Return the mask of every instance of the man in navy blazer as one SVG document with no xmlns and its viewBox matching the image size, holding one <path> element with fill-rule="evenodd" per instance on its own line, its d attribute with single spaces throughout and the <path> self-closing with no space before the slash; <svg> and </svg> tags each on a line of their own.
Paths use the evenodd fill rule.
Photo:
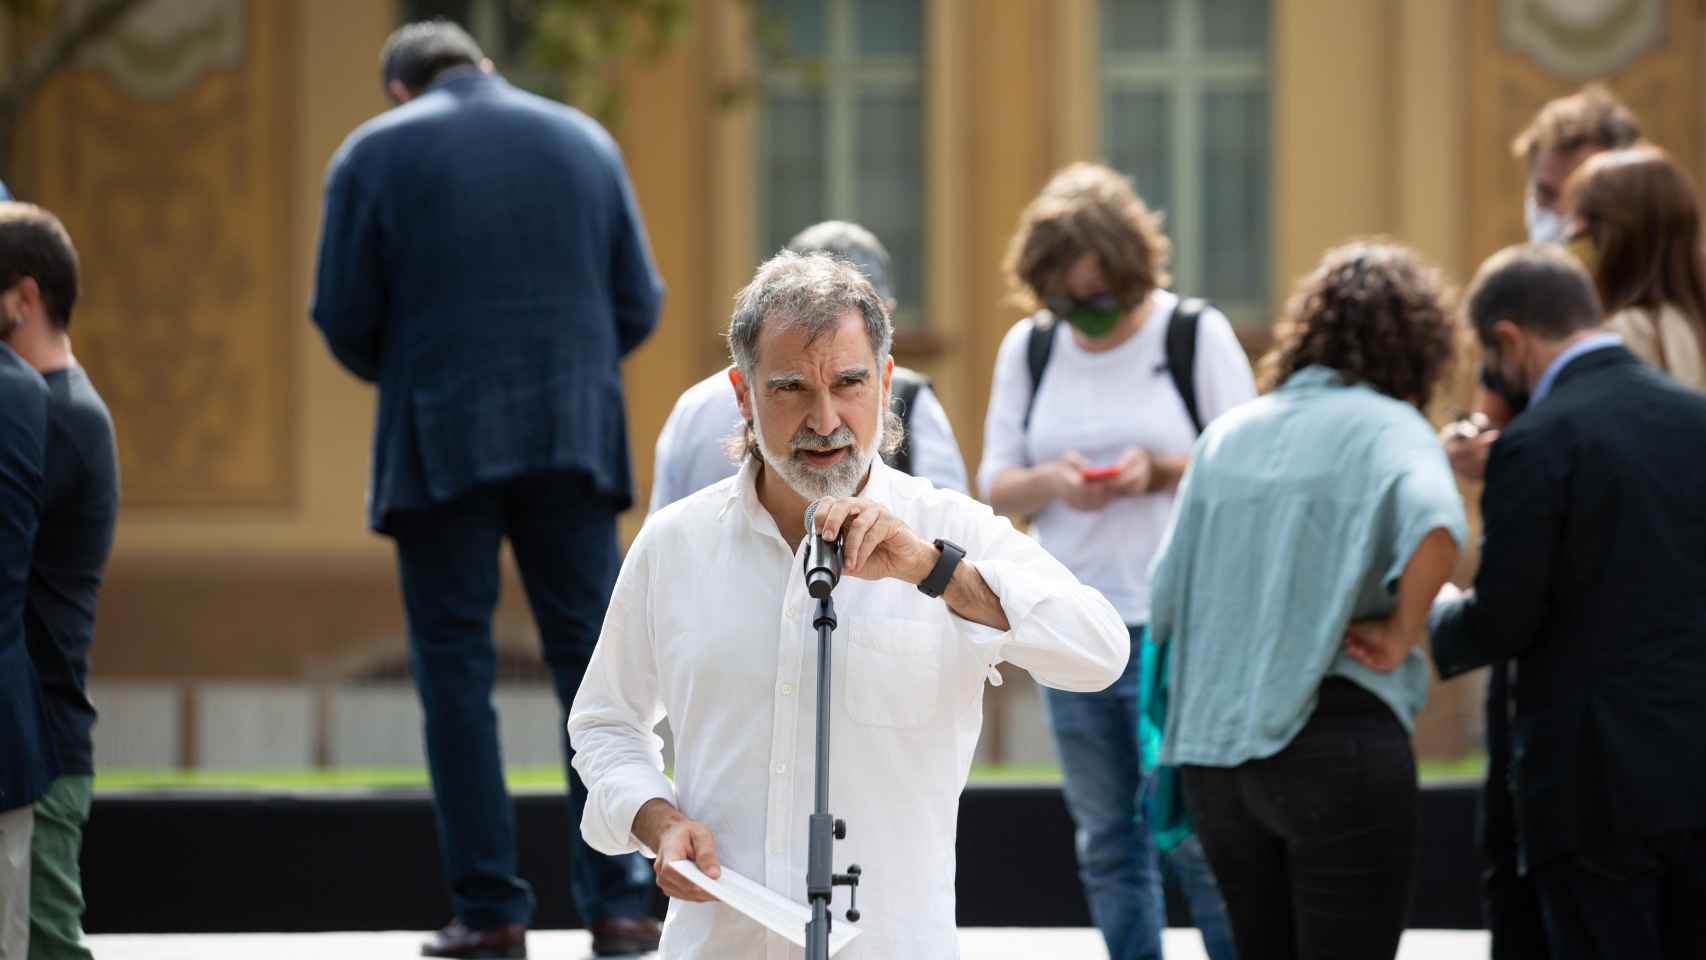
<svg viewBox="0 0 1706 960">
<path fill-rule="evenodd" d="M 369 526 L 395 540 L 408 622 L 412 672 L 423 707 L 439 837 L 456 918 L 422 949 L 430 957 L 523 956 L 534 897 L 516 872 L 513 817 L 502 773 L 491 693 L 496 667 L 489 621 L 499 593 L 499 543 L 510 539 L 562 706 L 571 705 L 599 632 L 618 565 L 615 517 L 632 504 L 632 487 L 619 360 L 646 339 L 656 324 L 663 291 L 618 148 L 600 125 L 574 109 L 518 90 L 496 75 L 472 38 L 458 26 L 439 20 L 403 26 L 386 42 L 381 79 L 396 107 L 355 130 L 330 162 L 312 315 L 336 358 L 355 376 L 380 386 L 369 502 Z M 581 843 L 578 830 L 586 791 L 568 765 L 574 899 L 600 956 L 655 948 L 658 927 L 650 918 L 651 870 L 639 857 L 606 859 Z"/>
<path fill-rule="evenodd" d="M 1467 312 L 1486 353 L 1490 381 L 1517 415 L 1492 445 L 1483 496 L 1484 546 L 1473 593 L 1436 604 L 1431 625 L 1434 659 L 1443 678 L 1515 658 L 1510 778 L 1518 828 L 1520 870 L 1534 880 L 1553 958 L 1700 958 L 1706 952 L 1706 701 L 1706 399 L 1643 363 L 1600 327 L 1600 308 L 1590 277 L 1561 248 L 1530 246 L 1505 250 L 1483 265 L 1466 298 Z"/>
<path fill-rule="evenodd" d="M 40 509 L 40 489 L 45 468 L 48 432 L 48 389 L 44 379 L 7 346 L 0 344 L 0 957 L 23 957 L 28 953 L 30 856 L 34 820 L 33 805 L 45 792 L 58 770 L 47 737 L 46 718 L 36 675 L 26 644 L 25 607 Z M 10 331 L 14 320 L 0 312 L 0 338 Z"/>
</svg>

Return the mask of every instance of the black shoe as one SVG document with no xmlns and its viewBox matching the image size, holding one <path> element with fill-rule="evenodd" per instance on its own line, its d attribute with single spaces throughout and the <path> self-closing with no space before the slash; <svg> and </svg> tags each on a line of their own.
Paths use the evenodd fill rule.
<svg viewBox="0 0 1706 960">
<path fill-rule="evenodd" d="M 635 918 L 612 918 L 594 923 L 589 927 L 593 937 L 594 957 L 630 956 L 658 951 L 661 934 L 661 926 L 657 920 L 649 917 Z"/>
<path fill-rule="evenodd" d="M 510 960 L 526 957 L 526 925 L 516 924 L 485 930 L 470 929 L 459 920 L 453 920 L 450 924 L 435 933 L 421 948 L 421 955 L 427 957 L 450 958 L 457 960 L 487 960 L 491 958 Z"/>
</svg>

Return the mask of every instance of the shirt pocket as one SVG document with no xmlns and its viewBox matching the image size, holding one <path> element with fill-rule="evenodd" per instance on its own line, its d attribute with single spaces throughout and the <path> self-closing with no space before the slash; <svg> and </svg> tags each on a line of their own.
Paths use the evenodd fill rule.
<svg viewBox="0 0 1706 960">
<path fill-rule="evenodd" d="M 934 719 L 943 702 L 942 677 L 944 649 L 940 626 L 914 620 L 863 616 L 851 621 L 846 648 L 842 697 L 849 715 L 857 723 L 873 726 L 907 729 L 921 727 Z"/>
</svg>

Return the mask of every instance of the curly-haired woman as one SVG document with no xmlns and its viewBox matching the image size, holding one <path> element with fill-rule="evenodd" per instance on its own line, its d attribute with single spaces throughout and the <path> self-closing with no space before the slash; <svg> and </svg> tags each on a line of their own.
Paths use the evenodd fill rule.
<svg viewBox="0 0 1706 960">
<path fill-rule="evenodd" d="M 1029 516 L 1040 543 L 1080 579 L 1109 598 L 1130 628 L 1134 646 L 1127 672 L 1104 692 L 1080 693 L 1044 689 L 1043 698 L 1061 762 L 1066 800 L 1075 823 L 1079 869 L 1092 916 L 1115 960 L 1160 958 L 1163 908 L 1157 852 L 1143 817 L 1146 782 L 1141 770 L 1138 737 L 1139 654 L 1136 640 L 1149 615 L 1149 567 L 1172 510 L 1175 490 L 1202 423 L 1255 396 L 1250 364 L 1225 316 L 1199 301 L 1187 307 L 1168 289 L 1169 244 L 1159 221 L 1123 176 L 1105 166 L 1080 162 L 1060 171 L 1024 211 L 1005 264 L 1015 300 L 1034 314 L 1011 328 L 998 351 L 978 480 L 984 496 L 998 512 Z M 1168 854 L 1212 960 L 1227 960 L 1233 953 L 1218 892 L 1193 838 Z M 1186 362 L 1179 348 L 1188 345 L 1195 356 Z"/>
<path fill-rule="evenodd" d="M 1435 275 L 1402 246 L 1360 241 L 1332 250 L 1296 290 L 1261 372 L 1268 394 L 1211 424 L 1198 447 L 1154 571 L 1151 630 L 1171 654 L 1171 696 L 1161 760 L 1181 767 L 1188 811 L 1223 893 L 1242 960 L 1317 956 L 1392 957 L 1405 927 L 1416 847 L 1416 770 L 1409 732 L 1426 694 L 1429 667 L 1416 646 L 1424 636 L 1426 613 L 1456 560 L 1467 526 L 1451 470 L 1422 409 L 1453 359 L 1457 328 Z M 1379 635 L 1403 637 L 1405 655 L 1376 656 L 1361 639 Z"/>
</svg>

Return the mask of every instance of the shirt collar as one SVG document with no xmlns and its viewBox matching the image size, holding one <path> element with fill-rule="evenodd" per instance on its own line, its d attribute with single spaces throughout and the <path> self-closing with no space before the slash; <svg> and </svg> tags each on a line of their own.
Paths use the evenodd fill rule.
<svg viewBox="0 0 1706 960">
<path fill-rule="evenodd" d="M 1559 354 L 1545 370 L 1532 392 L 1530 399 L 1530 406 L 1536 405 L 1543 400 L 1553 387 L 1558 376 L 1569 363 L 1582 355 L 1598 350 L 1621 345 L 1623 339 L 1615 333 L 1601 332 L 1579 340 Z"/>
<path fill-rule="evenodd" d="M 1295 372 L 1288 377 L 1281 386 L 1280 390 L 1291 390 L 1344 385 L 1343 377 L 1338 371 L 1323 365 L 1311 365 Z"/>
</svg>

